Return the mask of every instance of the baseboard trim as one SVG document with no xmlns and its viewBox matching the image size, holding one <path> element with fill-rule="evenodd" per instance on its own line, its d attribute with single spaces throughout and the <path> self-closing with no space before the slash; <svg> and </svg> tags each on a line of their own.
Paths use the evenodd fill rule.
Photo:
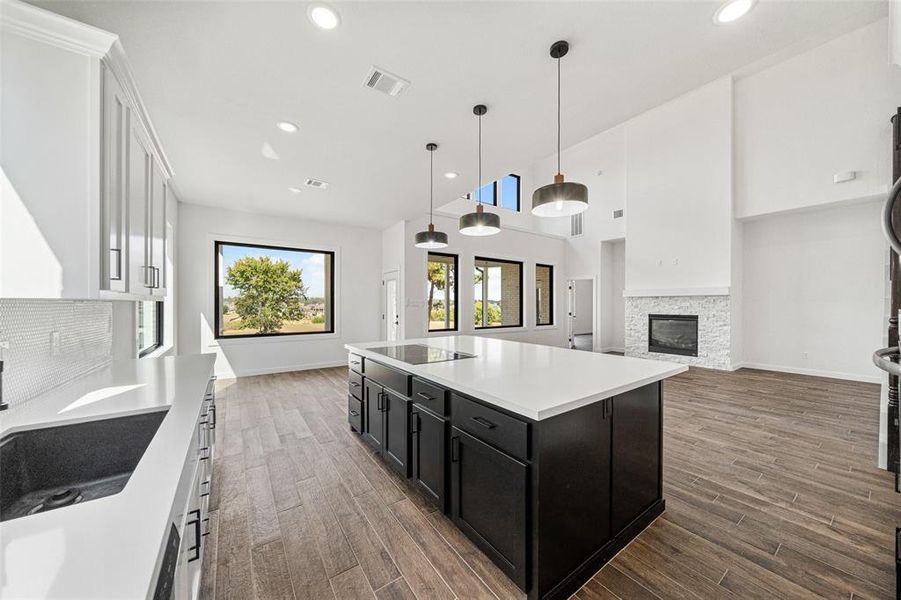
<svg viewBox="0 0 901 600">
<path fill-rule="evenodd" d="M 309 363 L 298 365 L 288 365 L 247 370 L 242 370 L 238 372 L 233 371 L 224 373 L 216 373 L 219 378 L 237 378 L 280 373 L 311 370 L 344 366 L 347 364 L 343 359 L 342 361 L 331 361 L 319 363 Z"/>
<path fill-rule="evenodd" d="M 732 370 L 736 370 L 740 368 L 745 368 L 765 370 L 779 372 L 822 377 L 827 378 L 878 384 L 882 382 L 882 378 L 877 375 L 870 376 L 857 374 L 834 371 L 817 369 L 807 369 L 801 368 L 750 362 L 744 362 L 733 365 Z"/>
</svg>

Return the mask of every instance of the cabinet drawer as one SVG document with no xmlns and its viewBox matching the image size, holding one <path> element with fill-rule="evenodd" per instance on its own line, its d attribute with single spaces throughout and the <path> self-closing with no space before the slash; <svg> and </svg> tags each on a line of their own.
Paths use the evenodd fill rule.
<svg viewBox="0 0 901 600">
<path fill-rule="evenodd" d="M 371 361 L 365 361 L 367 378 L 376 382 L 404 396 L 409 397 L 410 395 L 411 382 L 412 376 L 404 372 L 382 364 Z"/>
<path fill-rule="evenodd" d="M 498 411 L 467 399 L 454 393 L 452 397 L 452 421 L 455 426 L 483 441 L 517 458 L 528 459 L 528 444 L 529 424 L 504 414 Z"/>
<path fill-rule="evenodd" d="M 351 370 L 349 373 L 348 390 L 350 394 L 358 400 L 363 401 L 363 376 Z"/>
<path fill-rule="evenodd" d="M 362 406 L 362 402 L 356 398 L 348 394 L 348 421 L 352 428 L 358 432 L 362 432 L 362 423 L 363 417 Z"/>
<path fill-rule="evenodd" d="M 348 365 L 350 369 L 359 373 L 365 373 L 365 362 L 364 358 L 358 355 L 349 352 L 348 361 Z"/>
<path fill-rule="evenodd" d="M 438 415 L 447 415 L 447 390 L 435 385 L 428 381 L 417 378 L 413 378 L 412 385 L 412 398 L 415 403 L 422 405 L 428 408 Z"/>
</svg>

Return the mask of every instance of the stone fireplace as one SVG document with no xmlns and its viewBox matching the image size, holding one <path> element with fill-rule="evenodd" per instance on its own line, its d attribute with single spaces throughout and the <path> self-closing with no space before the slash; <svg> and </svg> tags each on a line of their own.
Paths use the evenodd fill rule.
<svg viewBox="0 0 901 600">
<path fill-rule="evenodd" d="M 727 294 L 710 295 L 626 295 L 625 300 L 625 348 L 627 356 L 663 360 L 705 367 L 729 370 L 733 367 L 732 352 L 732 314 L 731 297 Z"/>
</svg>

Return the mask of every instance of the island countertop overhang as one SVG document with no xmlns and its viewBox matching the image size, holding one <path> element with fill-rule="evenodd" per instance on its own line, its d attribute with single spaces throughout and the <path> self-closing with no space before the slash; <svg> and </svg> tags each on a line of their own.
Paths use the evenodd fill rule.
<svg viewBox="0 0 901 600">
<path fill-rule="evenodd" d="M 351 343 L 344 345 L 346 349 L 363 357 L 404 371 L 535 421 L 546 419 L 676 375 L 687 370 L 687 366 L 668 362 L 594 353 L 486 337 L 459 335 L 386 342 Z M 415 365 L 372 352 L 371 348 L 417 344 L 475 355 L 475 358 Z"/>
</svg>

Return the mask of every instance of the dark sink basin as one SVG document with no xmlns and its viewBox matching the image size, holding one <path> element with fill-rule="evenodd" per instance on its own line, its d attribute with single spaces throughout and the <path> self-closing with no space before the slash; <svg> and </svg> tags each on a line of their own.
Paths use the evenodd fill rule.
<svg viewBox="0 0 901 600">
<path fill-rule="evenodd" d="M 15 432 L 0 439 L 0 522 L 116 494 L 124 488 L 167 413 L 163 410 L 154 412 L 69 425 Z"/>
</svg>

